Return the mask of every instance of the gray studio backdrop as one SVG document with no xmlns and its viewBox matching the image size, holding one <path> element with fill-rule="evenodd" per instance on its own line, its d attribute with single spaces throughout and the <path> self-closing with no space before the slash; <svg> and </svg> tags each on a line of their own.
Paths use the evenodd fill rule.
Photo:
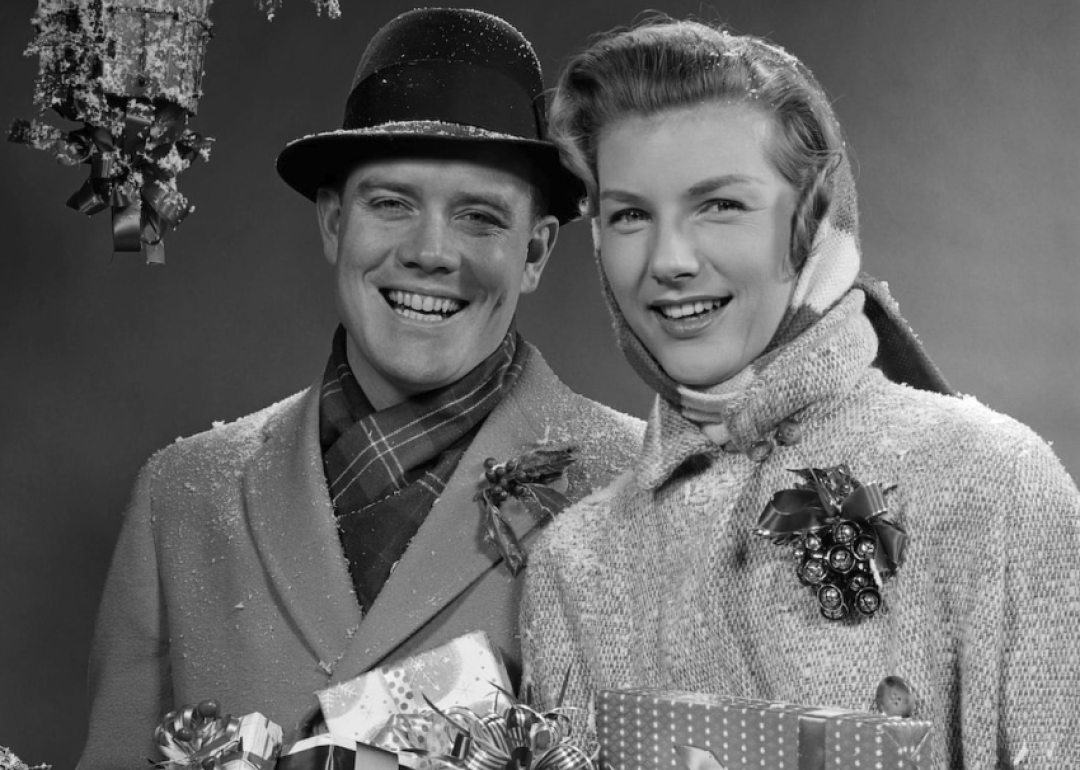
<svg viewBox="0 0 1080 770">
<path fill-rule="evenodd" d="M 146 267 L 137 256 L 112 256 L 108 214 L 87 219 L 63 207 L 86 174 L 19 146 L 0 143 L 0 218 L 3 241 L 0 278 L 0 741 L 30 761 L 72 767 L 84 738 L 86 664 L 95 609 L 131 482 L 147 455 L 169 442 L 274 402 L 313 382 L 322 369 L 335 323 L 328 271 L 319 251 L 312 206 L 278 181 L 273 164 L 278 149 L 291 138 L 338 124 L 345 92 L 365 40 L 378 26 L 411 5 L 397 0 L 342 0 L 342 19 L 318 18 L 306 0 L 286 0 L 276 20 L 268 23 L 250 0 L 218 0 L 196 130 L 216 138 L 211 163 L 195 165 L 179 181 L 198 209 L 167 240 L 167 266 Z M 866 267 L 887 281 L 930 352 L 957 388 L 1027 423 L 1052 442 L 1068 470 L 1080 473 L 1080 150 L 1080 3 L 1000 0 L 731 0 L 711 8 L 695 1 L 663 3 L 663 11 L 724 18 L 738 30 L 768 36 L 804 58 L 832 94 L 858 160 Z M 651 399 L 614 348 L 597 287 L 586 225 L 566 227 L 540 293 L 525 299 L 519 325 L 569 385 L 592 397 L 644 417 Z M 646 6 L 610 0 L 476 1 L 477 6 L 506 16 L 534 41 L 551 82 L 563 56 L 596 31 L 629 22 Z M 34 115 L 31 100 L 36 61 L 24 57 L 35 0 L 3 0 L 0 11 L 0 123 Z"/>
</svg>

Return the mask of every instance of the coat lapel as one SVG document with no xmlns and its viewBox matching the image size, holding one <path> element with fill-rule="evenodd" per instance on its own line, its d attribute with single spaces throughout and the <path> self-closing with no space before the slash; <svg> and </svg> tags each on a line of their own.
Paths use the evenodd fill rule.
<svg viewBox="0 0 1080 770">
<path fill-rule="evenodd" d="M 286 613 L 322 665 L 329 666 L 343 654 L 360 621 L 360 612 L 340 544 L 326 485 L 318 439 L 319 383 L 315 384 L 269 422 L 263 430 L 263 444 L 245 467 L 244 486 L 245 510 L 255 546 Z"/>
<path fill-rule="evenodd" d="M 503 569 L 494 548 L 483 541 L 480 509 L 474 499 L 483 475 L 483 461 L 490 456 L 504 461 L 543 439 L 545 422 L 558 416 L 541 414 L 543 403 L 551 407 L 550 389 L 561 384 L 534 349 L 529 350 L 530 355 L 515 387 L 491 413 L 460 462 L 442 494 L 426 518 L 360 626 L 350 649 L 335 670 L 335 681 L 351 678 L 378 664 L 491 569 Z M 540 522 L 534 515 L 517 506 L 519 510 L 506 512 L 517 537 L 522 538 Z"/>
</svg>

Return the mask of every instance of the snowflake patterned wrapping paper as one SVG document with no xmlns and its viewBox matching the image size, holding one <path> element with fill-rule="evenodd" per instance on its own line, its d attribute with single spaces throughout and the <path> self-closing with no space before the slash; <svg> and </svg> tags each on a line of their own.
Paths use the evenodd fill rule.
<svg viewBox="0 0 1080 770">
<path fill-rule="evenodd" d="M 318 697 L 330 733 L 371 744 L 389 719 L 397 714 L 414 715 L 429 709 L 425 698 L 441 709 L 462 706 L 483 714 L 493 709 L 499 687 L 510 693 L 511 685 L 502 662 L 484 632 L 475 632 L 454 639 L 444 645 L 390 665 L 366 673 L 354 679 L 320 691 Z"/>
<path fill-rule="evenodd" d="M 597 734 L 604 764 L 611 770 L 822 770 L 929 770 L 929 722 L 863 712 L 772 703 L 767 701 L 673 691 L 643 689 L 599 692 L 597 703 Z"/>
</svg>

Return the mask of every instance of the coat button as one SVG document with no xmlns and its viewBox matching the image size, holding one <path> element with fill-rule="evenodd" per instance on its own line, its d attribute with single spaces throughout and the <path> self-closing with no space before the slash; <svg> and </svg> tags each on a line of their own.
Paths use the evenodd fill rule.
<svg viewBox="0 0 1080 770">
<path fill-rule="evenodd" d="M 802 429 L 797 420 L 790 418 L 782 421 L 779 425 L 776 432 L 776 440 L 779 445 L 784 446 L 789 446 L 797 444 L 802 440 Z"/>
<path fill-rule="evenodd" d="M 752 445 L 747 453 L 749 458 L 754 462 L 758 463 L 763 462 L 771 455 L 774 448 L 774 443 L 770 440 L 763 440 Z"/>
<path fill-rule="evenodd" d="M 887 716 L 911 717 L 913 711 L 913 697 L 910 686 L 904 679 L 898 676 L 886 676 L 878 686 L 875 698 L 876 707 Z"/>
</svg>

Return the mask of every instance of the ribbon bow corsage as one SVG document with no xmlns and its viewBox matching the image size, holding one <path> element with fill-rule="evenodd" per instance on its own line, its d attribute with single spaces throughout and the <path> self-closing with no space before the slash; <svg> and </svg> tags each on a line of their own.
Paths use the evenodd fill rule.
<svg viewBox="0 0 1080 770">
<path fill-rule="evenodd" d="M 888 511 L 882 486 L 878 483 L 863 484 L 854 478 L 846 465 L 792 470 L 804 480 L 796 488 L 775 492 L 760 517 L 755 534 L 771 538 L 777 545 L 790 545 L 798 564 L 796 575 L 800 581 L 814 590 L 822 615 L 830 621 L 874 615 L 883 605 L 882 590 L 884 580 L 894 573 L 903 559 L 906 537 L 905 529 L 886 518 Z"/>
</svg>

